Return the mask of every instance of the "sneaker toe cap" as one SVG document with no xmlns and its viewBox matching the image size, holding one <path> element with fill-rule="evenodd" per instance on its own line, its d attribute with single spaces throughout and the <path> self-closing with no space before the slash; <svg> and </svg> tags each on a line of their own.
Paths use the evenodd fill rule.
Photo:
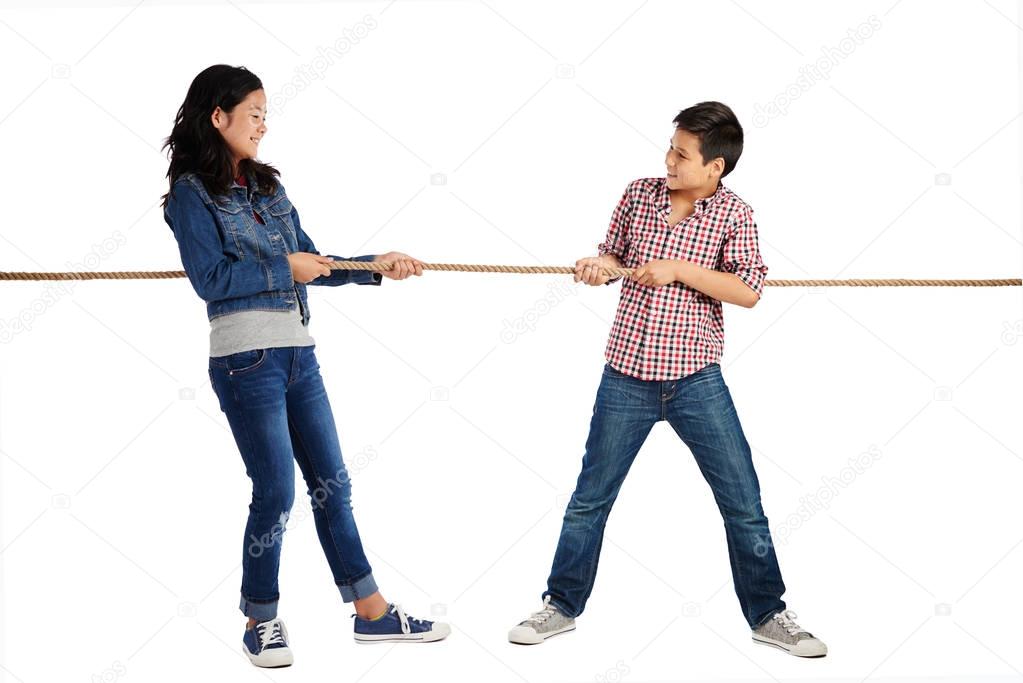
<svg viewBox="0 0 1023 683">
<path fill-rule="evenodd" d="M 266 649 L 258 655 L 252 654 L 246 646 L 245 651 L 252 663 L 260 667 L 279 667 L 292 665 L 294 660 L 293 655 L 290 648 L 274 648 Z"/>
<path fill-rule="evenodd" d="M 431 630 L 426 634 L 425 641 L 434 641 L 443 639 L 450 635 L 451 631 L 451 627 L 447 623 L 439 622 L 433 622 Z"/>
<path fill-rule="evenodd" d="M 522 625 L 512 628 L 509 632 L 508 638 L 510 642 L 520 644 L 537 644 L 543 641 L 542 636 L 535 630 L 531 627 Z"/>
<path fill-rule="evenodd" d="M 825 643 L 817 638 L 803 638 L 789 651 L 793 654 L 798 656 L 811 657 L 823 656 L 827 654 L 827 647 Z"/>
</svg>

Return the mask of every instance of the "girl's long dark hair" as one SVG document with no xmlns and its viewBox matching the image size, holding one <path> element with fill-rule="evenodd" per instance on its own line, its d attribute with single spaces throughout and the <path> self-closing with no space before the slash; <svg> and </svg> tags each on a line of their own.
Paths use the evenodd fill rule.
<svg viewBox="0 0 1023 683">
<path fill-rule="evenodd" d="M 177 113 L 172 131 L 161 149 L 169 149 L 170 162 L 167 174 L 170 189 L 182 174 L 192 171 L 199 177 L 210 195 L 223 195 L 228 193 L 233 181 L 233 166 L 230 152 L 220 132 L 212 125 L 211 116 L 217 106 L 229 113 L 252 92 L 263 88 L 261 80 L 246 68 L 219 64 L 208 67 L 196 76 L 190 86 L 184 101 Z M 279 171 L 272 166 L 252 159 L 241 159 L 238 165 L 239 173 L 255 176 L 256 185 L 252 190 L 271 195 L 277 190 Z M 162 206 L 166 207 L 170 192 L 162 196 Z"/>
</svg>

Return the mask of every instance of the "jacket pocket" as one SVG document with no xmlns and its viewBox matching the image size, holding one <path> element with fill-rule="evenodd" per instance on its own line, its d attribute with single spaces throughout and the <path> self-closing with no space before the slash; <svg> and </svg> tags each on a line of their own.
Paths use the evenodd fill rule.
<svg viewBox="0 0 1023 683">
<path fill-rule="evenodd" d="M 292 210 L 293 206 L 290 200 L 287 196 L 282 196 L 267 208 L 269 213 L 274 216 L 281 216 L 290 214 Z"/>
<path fill-rule="evenodd" d="M 261 250 L 257 241 L 257 237 L 252 227 L 252 219 L 247 217 L 244 212 L 245 207 L 234 201 L 222 203 L 215 202 L 217 216 L 223 228 L 225 237 L 230 240 L 239 259 L 244 258 L 249 255 L 259 259 Z"/>
<path fill-rule="evenodd" d="M 266 209 L 277 227 L 282 227 L 286 235 L 289 252 L 297 251 L 297 236 L 291 215 L 293 208 L 292 204 L 285 194 Z"/>
</svg>

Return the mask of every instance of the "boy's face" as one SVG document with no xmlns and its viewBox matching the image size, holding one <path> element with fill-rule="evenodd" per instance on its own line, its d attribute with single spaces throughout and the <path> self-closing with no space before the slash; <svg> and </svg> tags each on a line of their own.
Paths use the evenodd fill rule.
<svg viewBox="0 0 1023 683">
<path fill-rule="evenodd" d="M 716 184 L 723 167 L 723 160 L 718 159 L 706 164 L 700 152 L 700 141 L 696 135 L 680 129 L 676 129 L 665 157 L 667 186 L 671 190 L 693 190 Z"/>
</svg>

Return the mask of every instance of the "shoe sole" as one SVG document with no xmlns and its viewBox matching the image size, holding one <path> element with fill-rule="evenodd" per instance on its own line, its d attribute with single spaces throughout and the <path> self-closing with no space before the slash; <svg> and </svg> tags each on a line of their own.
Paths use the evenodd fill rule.
<svg viewBox="0 0 1023 683">
<path fill-rule="evenodd" d="M 775 648 L 793 656 L 805 658 L 818 658 L 827 656 L 827 651 L 816 653 L 809 653 L 805 654 L 796 652 L 794 650 L 779 642 L 754 635 L 752 639 L 755 644 L 763 645 Z"/>
<path fill-rule="evenodd" d="M 446 638 L 450 633 L 450 627 L 444 628 L 436 628 L 441 625 L 437 624 L 431 632 L 403 634 L 398 635 L 392 634 L 373 635 L 355 634 L 354 638 L 356 642 L 365 644 L 385 642 L 435 642 Z"/>
<path fill-rule="evenodd" d="M 514 644 L 525 645 L 531 645 L 540 644 L 552 637 L 575 630 L 576 626 L 573 624 L 553 632 L 542 635 L 538 634 L 539 638 L 538 640 L 531 640 L 513 639 L 509 634 L 509 642 Z"/>
<path fill-rule="evenodd" d="M 278 657 L 276 662 L 272 659 L 266 659 L 261 662 L 258 661 L 260 656 L 252 654 L 247 647 L 243 644 L 242 649 L 245 654 L 253 665 L 262 668 L 279 668 L 291 666 L 294 660 L 293 654 L 289 652 L 286 657 Z"/>
</svg>

